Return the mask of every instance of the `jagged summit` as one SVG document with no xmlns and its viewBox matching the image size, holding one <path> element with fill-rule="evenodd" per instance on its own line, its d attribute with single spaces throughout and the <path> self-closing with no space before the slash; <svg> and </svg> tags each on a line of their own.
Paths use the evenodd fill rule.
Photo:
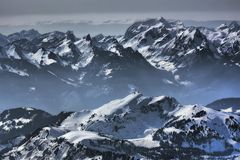
<svg viewBox="0 0 240 160">
<path fill-rule="evenodd" d="M 71 40 L 73 42 L 77 41 L 77 37 L 75 36 L 73 31 L 68 31 L 66 32 L 67 38 L 67 39 Z"/>
<path fill-rule="evenodd" d="M 91 41 L 92 39 L 89 33 L 85 38 L 87 41 Z"/>
</svg>

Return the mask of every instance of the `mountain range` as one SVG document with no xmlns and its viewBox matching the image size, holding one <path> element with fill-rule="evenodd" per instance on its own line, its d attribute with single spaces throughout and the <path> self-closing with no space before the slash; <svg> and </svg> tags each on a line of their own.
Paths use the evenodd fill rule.
<svg viewBox="0 0 240 160">
<path fill-rule="evenodd" d="M 127 30 L 124 35 L 116 36 L 107 36 L 102 34 L 95 36 L 87 35 L 81 38 L 76 37 L 73 32 L 69 31 L 65 33 L 58 31 L 42 34 L 35 30 L 26 30 L 8 35 L 0 35 L 0 74 L 2 78 L 0 80 L 1 90 L 0 97 L 2 100 L 0 104 L 7 108 L 14 106 L 37 106 L 54 113 L 64 110 L 79 110 L 85 107 L 94 108 L 105 103 L 109 100 L 122 97 L 132 91 L 139 90 L 148 95 L 158 95 L 162 94 L 177 97 L 179 101 L 185 104 L 194 103 L 206 104 L 216 99 L 228 97 L 239 97 L 239 74 L 240 68 L 239 55 L 240 47 L 239 43 L 240 27 L 238 23 L 233 21 L 231 24 L 224 24 L 214 29 L 203 27 L 186 27 L 181 21 L 167 20 L 163 18 L 158 19 L 150 19 L 134 23 Z"/>
<path fill-rule="evenodd" d="M 62 32 L 56 31 L 42 34 L 35 30 L 25 30 L 8 35 L 0 35 L 0 104 L 2 112 L 0 112 L 0 159 L 8 160 L 23 159 L 90 159 L 94 160 L 137 159 L 228 159 L 240 158 L 240 119 L 239 114 L 240 66 L 240 25 L 234 21 L 228 24 L 223 24 L 215 28 L 185 26 L 181 21 L 169 20 L 159 18 L 145 20 L 136 22 L 129 27 L 123 35 L 116 36 L 99 34 L 95 36 L 87 35 L 83 37 L 76 37 L 72 31 Z"/>
<path fill-rule="evenodd" d="M 85 110 L 78 112 L 63 112 L 55 116 L 43 111 L 32 108 L 19 108 L 6 110 L 0 114 L 0 134 L 5 133 L 5 137 L 0 136 L 1 159 L 7 160 L 14 159 L 88 159 L 96 160 L 127 159 L 233 159 L 240 156 L 240 118 L 238 114 L 215 110 L 199 105 L 181 105 L 175 98 L 167 96 L 147 97 L 138 92 L 135 92 L 123 98 L 114 100 L 107 103 L 102 106 L 92 110 Z M 27 128 L 29 132 L 25 132 Z"/>
</svg>

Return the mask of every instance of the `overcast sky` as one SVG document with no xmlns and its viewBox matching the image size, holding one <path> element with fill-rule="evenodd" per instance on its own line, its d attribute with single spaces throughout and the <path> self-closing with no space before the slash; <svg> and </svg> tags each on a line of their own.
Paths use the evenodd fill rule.
<svg viewBox="0 0 240 160">
<path fill-rule="evenodd" d="M 240 0 L 0 0 L 0 20 L 1 24 L 7 24 L 12 22 L 10 21 L 16 21 L 16 19 L 10 19 L 17 16 L 17 20 L 25 23 L 26 16 L 44 16 L 53 17 L 57 15 L 65 16 L 73 14 L 82 16 L 91 14 L 104 15 L 103 17 L 107 20 L 106 13 L 109 15 L 119 14 L 130 15 L 135 14 L 135 18 L 137 14 L 141 17 L 145 14 L 151 15 L 151 13 L 162 15 L 168 18 L 188 19 L 197 20 L 215 20 L 213 19 L 222 20 L 240 20 Z"/>
<path fill-rule="evenodd" d="M 0 8 L 0 15 L 5 15 L 28 14 L 54 14 L 77 13 L 90 13 L 95 12 L 100 13 L 111 12 L 109 13 L 118 12 L 142 12 L 171 11 L 232 11 L 240 11 L 240 0 L 0 0 L 1 3 Z"/>
</svg>

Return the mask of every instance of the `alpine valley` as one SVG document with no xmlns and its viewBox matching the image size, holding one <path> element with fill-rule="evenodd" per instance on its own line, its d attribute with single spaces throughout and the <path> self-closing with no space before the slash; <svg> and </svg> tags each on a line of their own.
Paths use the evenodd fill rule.
<svg viewBox="0 0 240 160">
<path fill-rule="evenodd" d="M 159 18 L 135 22 L 126 31 L 124 35 L 87 35 L 80 38 L 75 36 L 72 31 L 62 32 L 57 31 L 41 34 L 36 30 L 25 30 L 8 35 L 0 35 L 0 104 L 5 110 L 0 113 L 0 159 L 8 160 L 37 159 L 84 159 L 103 160 L 127 159 L 229 159 L 240 158 L 240 104 L 239 100 L 240 94 L 240 26 L 236 21 L 214 28 L 186 26 L 180 21 L 170 20 Z M 200 104 L 198 105 L 185 105 L 187 104 Z"/>
</svg>

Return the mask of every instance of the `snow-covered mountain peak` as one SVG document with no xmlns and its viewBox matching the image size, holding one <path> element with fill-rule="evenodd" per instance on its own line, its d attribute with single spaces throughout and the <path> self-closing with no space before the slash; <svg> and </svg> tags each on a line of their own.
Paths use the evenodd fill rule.
<svg viewBox="0 0 240 160">
<path fill-rule="evenodd" d="M 165 29 L 175 31 L 184 28 L 184 26 L 182 22 L 180 21 L 175 21 L 167 20 L 162 17 L 160 18 L 154 19 L 150 19 L 143 21 L 136 22 L 128 28 L 126 32 L 125 31 L 124 39 L 130 39 L 139 34 L 148 30 L 155 29 L 159 29 L 163 28 Z"/>
<path fill-rule="evenodd" d="M 165 96 L 151 97 L 144 97 L 140 92 L 134 92 L 123 98 L 112 101 L 94 110 L 86 110 L 70 114 L 59 126 L 52 126 L 44 127 L 36 131 L 18 146 L 14 147 L 8 152 L 3 155 L 3 157 L 26 158 L 35 158 L 39 156 L 46 158 L 58 158 L 63 159 L 67 157 L 77 156 L 77 157 L 100 156 L 108 155 L 121 157 L 127 155 L 133 158 L 142 157 L 150 159 L 159 159 L 159 157 L 174 158 L 181 156 L 183 151 L 186 158 L 202 157 L 215 158 L 221 156 L 221 157 L 239 155 L 240 137 L 240 127 L 239 129 L 240 118 L 238 115 L 215 110 L 199 105 L 181 105 L 172 97 Z M 173 155 L 172 153 L 181 149 L 181 153 L 177 152 Z M 36 143 L 39 147 L 33 147 Z"/>
<path fill-rule="evenodd" d="M 115 114 L 117 114 L 122 113 L 127 111 L 131 105 L 131 104 L 135 104 L 139 103 L 142 99 L 142 94 L 138 93 L 139 92 L 135 92 L 131 94 L 122 99 L 117 99 L 110 102 L 96 109 L 90 111 L 86 111 L 80 112 L 78 114 L 68 118 L 64 121 L 63 120 L 62 126 L 65 128 L 69 128 L 68 124 L 72 125 L 72 124 L 68 122 L 73 120 L 77 118 L 78 120 L 77 124 L 81 124 L 83 125 L 84 123 L 87 124 L 89 120 L 93 119 L 98 120 L 102 119 L 103 121 L 104 119 L 104 117 L 111 116 L 112 116 Z"/>
<path fill-rule="evenodd" d="M 191 68 L 195 65 L 196 66 L 202 63 L 213 61 L 217 63 L 221 59 L 225 60 L 225 55 L 235 57 L 239 51 L 239 28 L 237 23 L 233 23 L 229 25 L 223 25 L 219 27 L 214 30 L 204 27 L 187 27 L 183 25 L 180 21 L 174 21 L 162 19 L 152 19 L 144 21 L 137 22 L 128 28 L 123 38 L 120 42 L 125 47 L 131 47 L 136 50 L 144 56 L 148 61 L 152 65 L 157 68 L 166 70 L 171 71 L 175 73 L 179 71 L 181 72 L 183 68 Z"/>
<path fill-rule="evenodd" d="M 113 115 L 118 112 L 123 112 L 124 109 L 125 111 L 127 106 L 128 107 L 132 105 L 133 104 L 140 103 L 142 99 L 139 97 L 142 97 L 142 94 L 137 92 L 135 92 L 122 99 L 118 99 L 110 102 L 94 110 L 93 109 L 93 114 L 106 115 Z"/>
<path fill-rule="evenodd" d="M 116 136 L 120 138 L 133 138 L 137 136 L 142 138 L 146 136 L 151 133 L 148 127 L 153 129 L 162 126 L 161 122 L 163 117 L 168 117 L 168 112 L 172 112 L 181 106 L 175 99 L 171 97 L 163 96 L 153 98 L 149 97 L 144 97 L 140 92 L 135 92 L 122 99 L 118 99 L 110 102 L 98 108 L 91 111 L 83 112 L 78 113 L 79 117 L 75 114 L 66 119 L 62 124 L 62 128 L 69 129 L 78 128 L 78 130 L 85 130 L 95 132 L 99 132 L 106 135 L 112 135 Z M 127 134 L 127 133 L 134 129 L 136 133 Z M 138 125 L 133 125 L 137 123 Z M 146 133 L 147 129 L 149 131 Z M 74 122 L 76 123 L 69 123 Z M 141 125 L 139 124 L 144 123 Z"/>
<path fill-rule="evenodd" d="M 126 32 L 125 33 L 124 38 L 126 39 L 130 39 L 142 32 L 143 32 L 150 29 L 150 27 L 153 28 L 158 28 L 166 26 L 164 25 L 167 21 L 165 19 L 161 18 L 159 19 L 149 19 L 145 21 L 142 21 L 136 22 L 128 28 Z"/>
</svg>

